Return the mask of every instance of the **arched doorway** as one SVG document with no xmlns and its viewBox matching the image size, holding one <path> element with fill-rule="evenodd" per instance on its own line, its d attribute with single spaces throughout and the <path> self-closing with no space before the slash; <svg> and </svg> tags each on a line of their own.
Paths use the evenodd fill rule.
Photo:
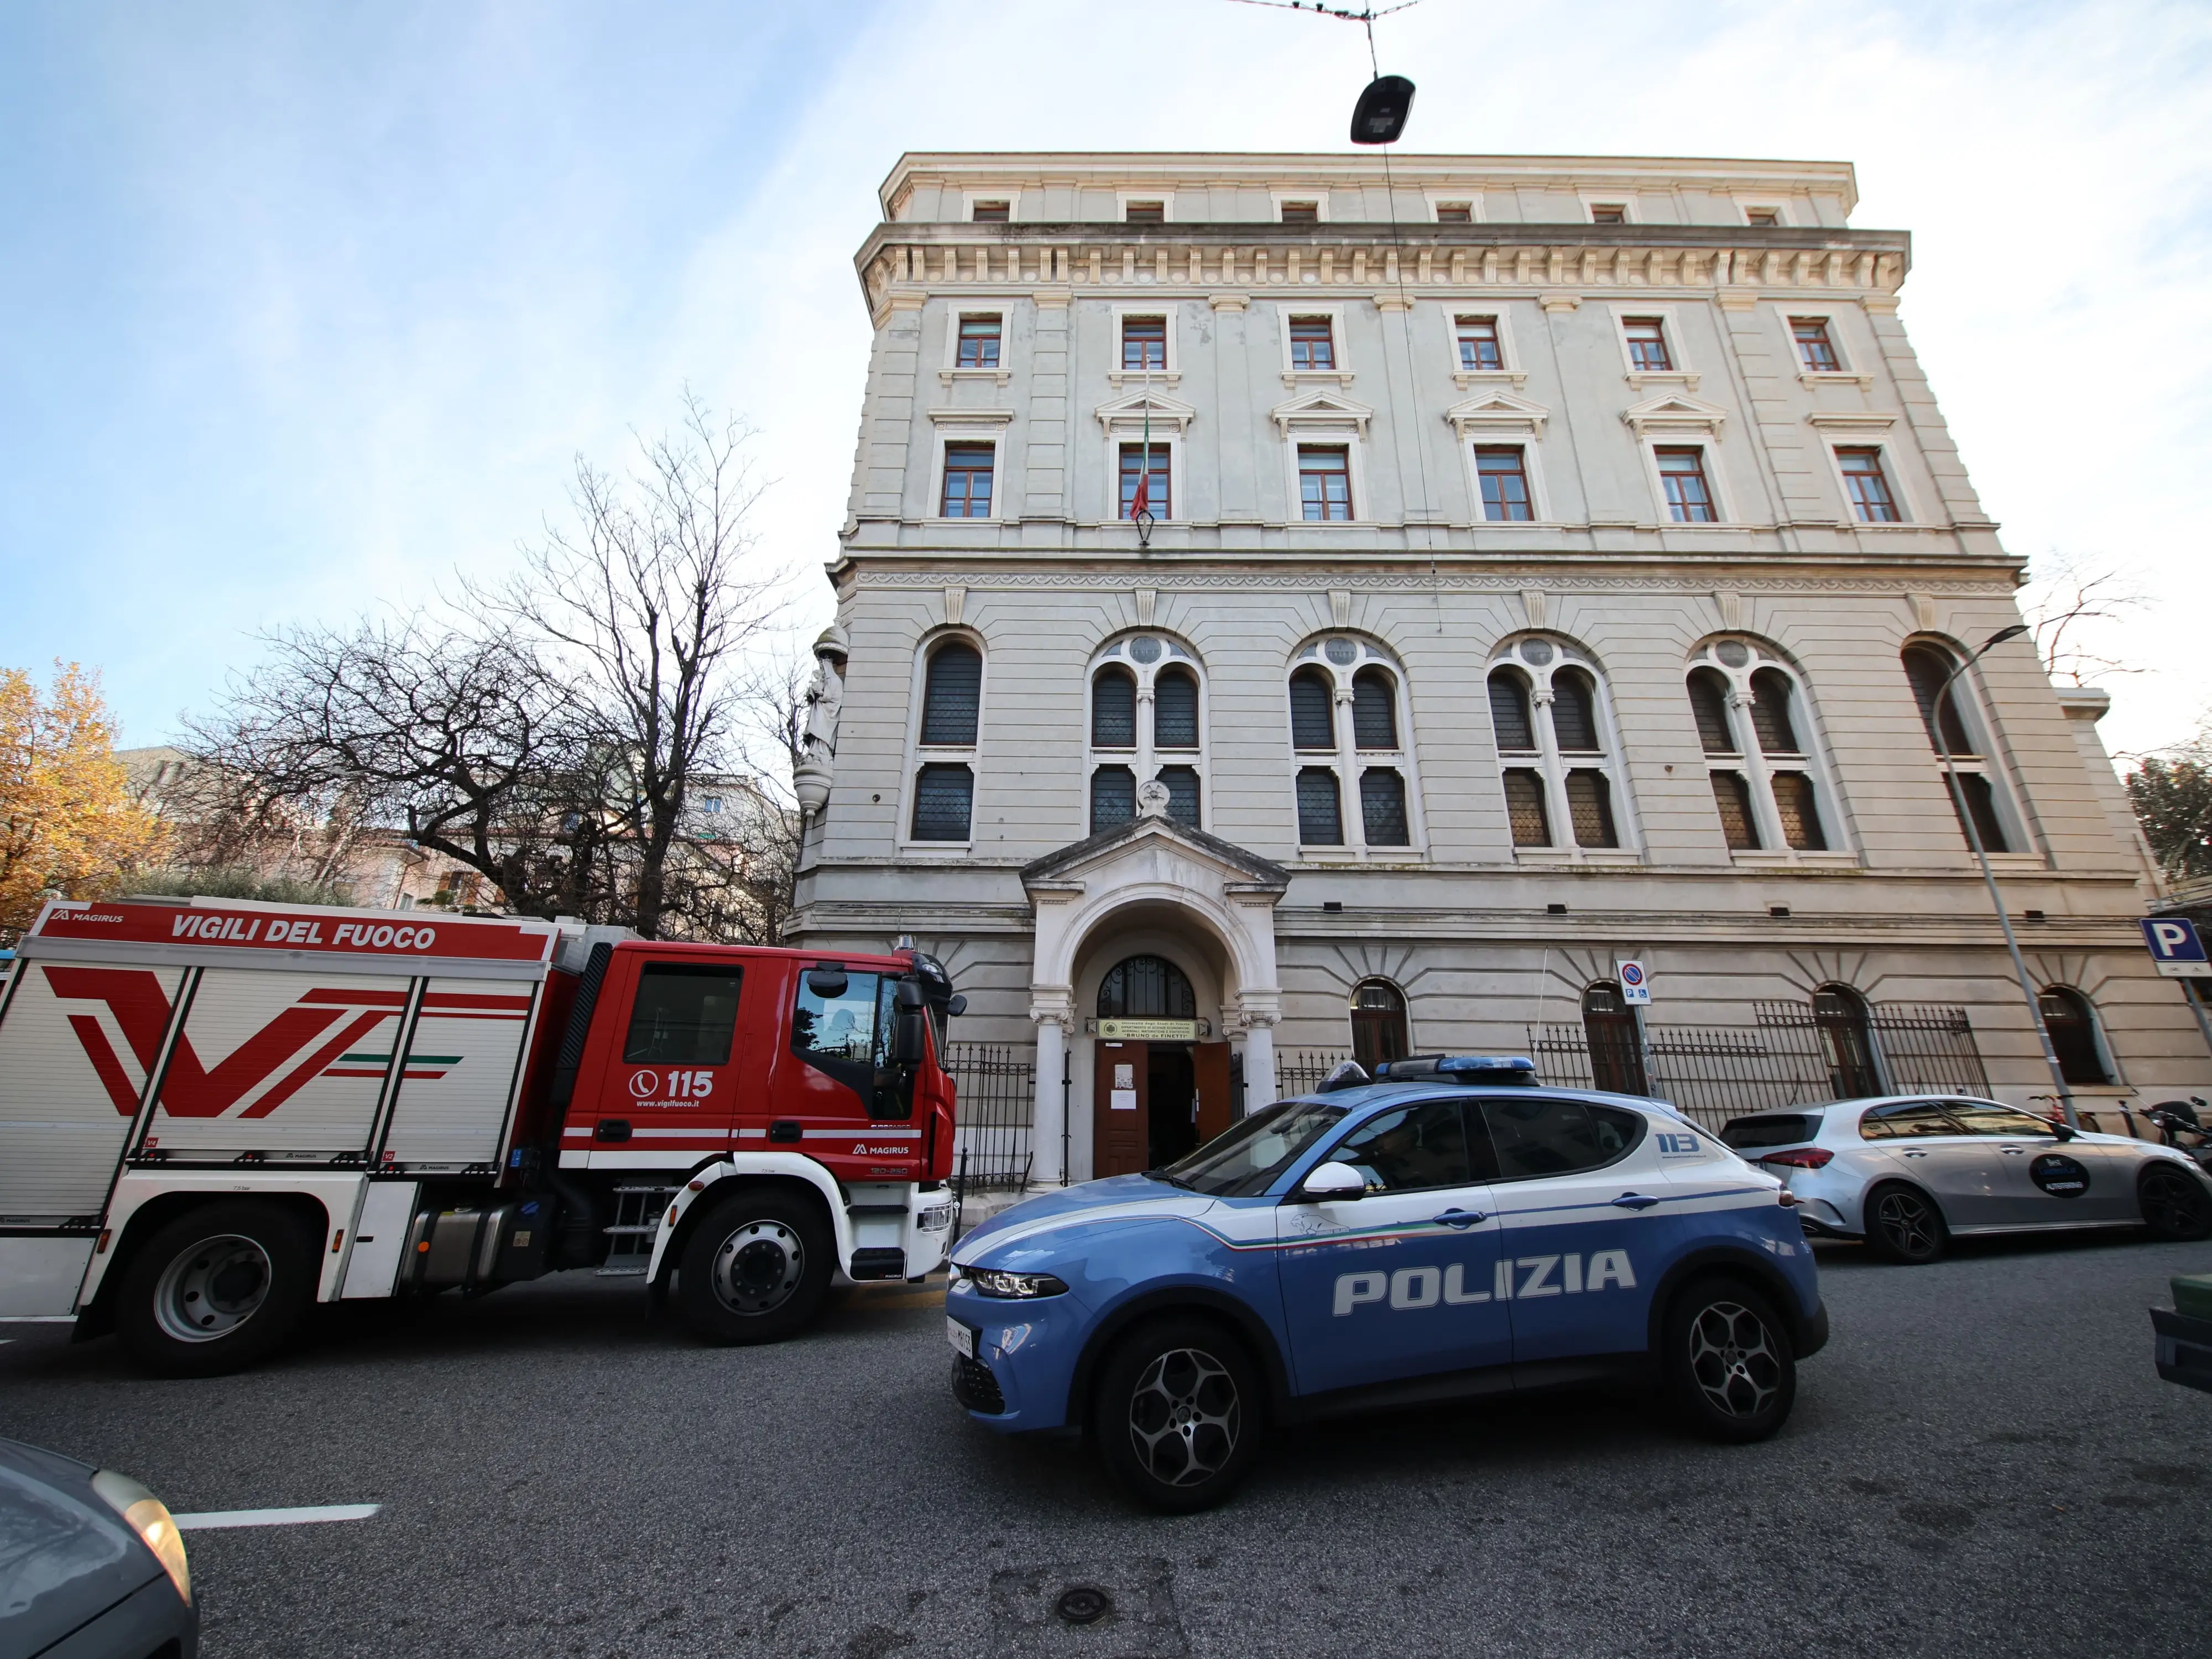
<svg viewBox="0 0 2212 1659">
<path fill-rule="evenodd" d="M 1410 1051 L 1405 999 L 1397 988 L 1386 980 L 1370 979 L 1356 985 L 1352 995 L 1350 1014 L 1354 1060 L 1371 1074 L 1377 1064 L 1407 1057 Z"/>
<path fill-rule="evenodd" d="M 1606 980 L 1589 985 L 1583 998 L 1583 1019 L 1595 1088 L 1630 1095 L 1648 1095 L 1650 1091 L 1644 1060 L 1642 1036 L 1633 1010 L 1623 1001 L 1619 985 Z"/>
<path fill-rule="evenodd" d="M 1125 957 L 1103 974 L 1095 1001 L 1099 1041 L 1094 1102 L 1094 1170 L 1099 1176 L 1130 1173 L 1170 1164 L 1229 1126 L 1231 1091 L 1228 1044 L 1200 1041 L 1196 995 L 1189 978 L 1176 963 L 1157 953 Z"/>
<path fill-rule="evenodd" d="M 1858 993 L 1845 986 L 1832 984 L 1820 988 L 1814 996 L 1814 1010 L 1824 1059 L 1838 1099 L 1865 1098 L 1884 1092 L 1867 1006 Z"/>
</svg>

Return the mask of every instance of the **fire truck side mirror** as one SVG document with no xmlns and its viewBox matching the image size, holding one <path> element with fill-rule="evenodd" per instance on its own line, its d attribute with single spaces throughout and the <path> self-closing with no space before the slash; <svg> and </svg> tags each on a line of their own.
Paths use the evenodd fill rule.
<svg viewBox="0 0 2212 1659">
<path fill-rule="evenodd" d="M 956 1018 L 963 1015 L 967 1007 L 967 1000 L 964 995 L 957 994 L 951 997 L 946 1006 L 946 1011 L 948 1018 Z"/>
<path fill-rule="evenodd" d="M 830 999 L 840 997 L 848 990 L 848 980 L 844 969 L 834 968 L 818 968 L 809 972 L 806 977 L 806 985 L 809 991 L 817 997 Z"/>
<path fill-rule="evenodd" d="M 894 992 L 896 1007 L 892 1038 L 892 1063 L 902 1066 L 919 1065 L 926 1053 L 924 999 L 921 986 L 914 981 L 903 980 L 897 981 Z"/>
</svg>

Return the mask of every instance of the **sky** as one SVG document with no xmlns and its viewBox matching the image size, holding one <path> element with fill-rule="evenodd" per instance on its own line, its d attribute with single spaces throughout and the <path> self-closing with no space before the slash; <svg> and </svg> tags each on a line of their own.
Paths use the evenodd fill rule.
<svg viewBox="0 0 2212 1659">
<path fill-rule="evenodd" d="M 1369 65 L 1356 26 L 1226 0 L 821 0 L 816 4 L 355 0 L 10 0 L 0 29 L 0 667 L 76 661 L 100 670 L 126 745 L 161 742 L 258 656 L 260 630 L 431 603 L 462 573 L 497 574 L 560 509 L 576 455 L 620 467 L 638 434 L 667 429 L 685 388 L 757 427 L 763 560 L 787 569 L 793 637 L 810 638 L 830 611 L 821 574 L 844 513 L 870 335 L 850 257 L 878 218 L 877 186 L 904 149 L 1347 149 L 1343 130 Z M 2212 443 L 2212 379 L 2199 365 L 2212 299 L 2212 4 L 1593 3 L 1516 7 L 1425 0 L 1376 25 L 1381 64 L 1419 82 L 1407 150 L 1840 158 L 1858 167 L 1857 228 L 1905 228 L 1916 240 L 1902 313 L 1985 505 L 2015 555 L 2113 571 L 2143 602 L 2089 641 L 2128 671 L 2095 676 L 2114 693 L 2107 745 L 2137 753 L 2187 739 L 2212 706 L 2212 535 L 2199 493 Z"/>
</svg>

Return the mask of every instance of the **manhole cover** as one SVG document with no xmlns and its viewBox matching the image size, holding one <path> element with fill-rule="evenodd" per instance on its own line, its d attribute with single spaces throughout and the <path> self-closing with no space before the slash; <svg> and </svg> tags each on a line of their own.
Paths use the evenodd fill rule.
<svg viewBox="0 0 2212 1659">
<path fill-rule="evenodd" d="M 1173 1565 L 1164 1558 L 1088 1559 L 1003 1570 L 992 1574 L 989 1588 L 992 1659 L 1068 1659 L 1068 1656 L 1096 1656 L 1096 1659 L 1188 1659 L 1189 1650 L 1175 1604 Z"/>
<path fill-rule="evenodd" d="M 1068 1588 L 1054 1603 L 1057 1614 L 1068 1623 L 1079 1626 L 1095 1623 L 1111 1611 L 1112 1602 L 1102 1591 L 1085 1586 Z"/>
</svg>

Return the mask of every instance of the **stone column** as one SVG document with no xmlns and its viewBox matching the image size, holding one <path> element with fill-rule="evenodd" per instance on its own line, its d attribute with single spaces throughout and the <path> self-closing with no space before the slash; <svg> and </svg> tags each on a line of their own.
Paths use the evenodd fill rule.
<svg viewBox="0 0 2212 1659">
<path fill-rule="evenodd" d="M 1243 1015 L 1245 1036 L 1244 1066 L 1245 1109 L 1248 1115 L 1274 1102 L 1278 1097 L 1272 1028 L 1279 1017 L 1275 1012 L 1247 1009 Z"/>
<path fill-rule="evenodd" d="M 1036 1028 L 1036 1088 L 1032 1135 L 1032 1184 L 1059 1185 L 1066 1173 L 1061 1162 L 1066 1097 L 1062 1083 L 1069 1019 L 1065 1008 L 1034 1005 L 1030 1014 Z"/>
</svg>

